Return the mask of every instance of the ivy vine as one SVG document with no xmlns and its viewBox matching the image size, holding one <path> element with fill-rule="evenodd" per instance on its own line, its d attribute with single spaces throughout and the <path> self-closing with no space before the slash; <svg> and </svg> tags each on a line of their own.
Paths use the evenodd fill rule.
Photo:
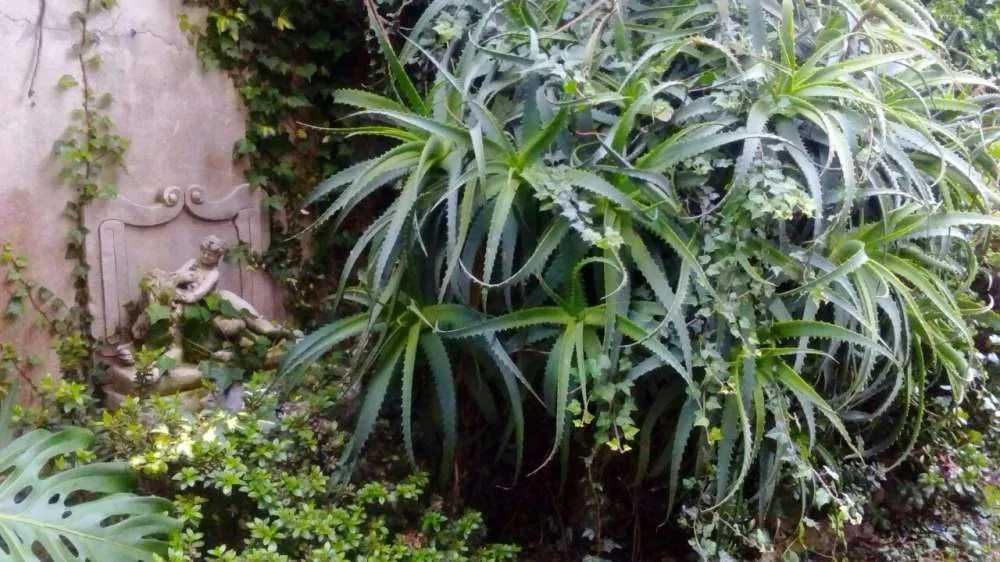
<svg viewBox="0 0 1000 562">
<path fill-rule="evenodd" d="M 84 369 L 84 364 L 94 346 L 91 331 L 92 318 L 89 312 L 89 296 L 87 280 L 89 270 L 85 240 L 88 233 L 84 220 L 84 208 L 97 198 L 114 198 L 119 191 L 115 182 L 119 170 L 124 167 L 124 157 L 129 145 L 128 139 L 116 133 L 116 127 L 108 112 L 113 99 L 111 93 L 97 93 L 92 84 L 91 73 L 101 68 L 102 58 L 97 49 L 100 39 L 89 25 L 95 16 L 108 12 L 117 6 L 117 0 L 82 0 L 81 10 L 71 13 L 71 27 L 79 32 L 79 38 L 72 47 L 71 53 L 79 66 L 79 75 L 66 74 L 59 79 L 57 86 L 62 91 L 79 90 L 81 97 L 81 105 L 70 113 L 70 123 L 52 148 L 60 166 L 59 177 L 75 194 L 67 204 L 63 214 L 72 222 L 66 246 L 66 257 L 75 262 L 71 275 L 75 292 L 75 305 L 69 313 L 76 323 L 72 330 L 68 327 L 60 329 L 59 352 L 64 372 L 82 374 L 93 370 Z"/>
<path fill-rule="evenodd" d="M 187 0 L 188 4 L 206 7 L 209 11 L 203 25 L 185 14 L 180 17 L 180 27 L 187 33 L 206 69 L 223 69 L 232 78 L 247 110 L 247 134 L 234 145 L 234 158 L 248 161 L 247 181 L 266 191 L 272 212 L 272 247 L 264 258 L 267 269 L 286 289 L 288 311 L 308 325 L 323 320 L 323 300 L 329 295 L 340 272 L 330 270 L 332 264 L 342 263 L 351 239 L 378 212 L 376 200 L 338 235 L 322 232 L 296 237 L 313 219 L 301 211 L 301 203 L 316 184 L 357 158 L 358 143 L 346 144 L 341 137 L 324 132 L 322 128 L 335 127 L 344 110 L 334 105 L 333 93 L 337 88 L 375 86 L 383 81 L 384 73 L 372 55 L 378 47 L 364 32 L 368 27 L 362 3 L 343 0 L 316 3 L 309 0 Z M 393 17 L 400 18 L 406 2 L 391 0 L 380 3 L 398 8 Z"/>
<path fill-rule="evenodd" d="M 70 307 L 50 289 L 30 276 L 28 258 L 17 253 L 12 244 L 4 243 L 0 248 L 0 270 L 4 271 L 3 280 L 7 286 L 10 296 L 3 311 L 4 318 L 9 321 L 24 321 L 30 312 L 38 327 L 54 338 L 54 348 L 59 359 L 61 370 L 72 375 L 81 373 L 89 358 L 91 347 L 77 327 L 74 307 Z M 24 379 L 32 390 L 37 390 L 30 373 L 41 363 L 37 356 L 20 354 L 12 343 L 0 341 L 0 379 L 15 374 Z"/>
</svg>

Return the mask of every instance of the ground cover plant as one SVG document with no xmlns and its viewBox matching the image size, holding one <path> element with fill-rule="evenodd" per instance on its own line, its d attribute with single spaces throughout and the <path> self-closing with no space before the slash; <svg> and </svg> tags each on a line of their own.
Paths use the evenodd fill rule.
<svg viewBox="0 0 1000 562">
<path fill-rule="evenodd" d="M 137 498 L 120 494 L 78 508 L 82 523 L 94 525 L 92 517 L 136 514 L 114 526 L 96 526 L 93 549 L 81 551 L 92 560 L 127 560 L 119 553 L 146 552 L 145 561 L 277 562 L 365 560 L 394 561 L 469 560 L 499 562 L 518 559 L 516 545 L 485 543 L 486 527 L 479 512 L 450 508 L 432 493 L 426 473 L 413 473 L 391 452 L 376 455 L 352 483 L 336 477 L 334 462 L 350 437 L 328 413 L 339 392 L 339 386 L 316 382 L 311 375 L 297 393 L 278 396 L 273 390 L 273 372 L 260 371 L 245 383 L 245 405 L 238 413 L 215 407 L 193 413 L 179 396 L 130 397 L 116 410 L 102 408 L 79 382 L 44 380 L 35 405 L 15 408 L 18 426 L 38 429 L 22 438 L 36 444 L 34 449 L 11 449 L 11 454 L 30 455 L 41 439 L 61 465 L 82 464 L 31 497 L 48 496 L 78 482 L 96 492 L 111 492 L 138 481 L 139 490 L 166 498 Z M 5 505 L 14 504 L 14 492 L 0 486 L 0 540 L 18 536 L 9 533 Z M 53 434 L 49 431 L 70 424 L 82 426 Z M 76 528 L 72 518 L 69 531 L 93 531 L 91 527 Z M 94 462 L 114 458 L 114 466 Z M 160 540 L 137 540 L 153 534 Z M 104 540 L 112 532 L 119 542 Z"/>
<path fill-rule="evenodd" d="M 644 4 L 572 1 L 476 3 L 441 0 L 430 4 L 405 39 L 394 48 L 372 2 L 368 14 L 393 78 L 393 95 L 344 89 L 335 98 L 358 112 L 338 133 L 389 138 L 397 144 L 381 156 L 344 169 L 320 184 L 311 199 L 319 228 L 338 227 L 366 198 L 389 191 L 392 202 L 358 239 L 344 266 L 338 302 L 343 318 L 307 336 L 285 359 L 285 382 L 335 345 L 353 345 L 348 377 L 362 388 L 354 435 L 340 461 L 346 473 L 360 461 L 379 414 L 393 412 L 410 462 L 435 467 L 438 480 L 461 479 L 487 443 L 516 481 L 543 469 L 589 497 L 583 522 L 597 550 L 613 550 L 601 527 L 616 509 L 611 487 L 630 489 L 645 512 L 689 526 L 694 549 L 706 558 L 733 556 L 801 542 L 813 526 L 835 536 L 863 518 L 858 483 L 878 482 L 913 453 L 932 398 L 958 405 L 984 378 L 969 317 L 990 309 L 971 289 L 994 217 L 996 170 L 992 83 L 954 68 L 929 11 L 916 1 L 653 2 Z M 412 63 L 432 66 L 437 78 L 426 86 L 406 74 Z"/>
</svg>

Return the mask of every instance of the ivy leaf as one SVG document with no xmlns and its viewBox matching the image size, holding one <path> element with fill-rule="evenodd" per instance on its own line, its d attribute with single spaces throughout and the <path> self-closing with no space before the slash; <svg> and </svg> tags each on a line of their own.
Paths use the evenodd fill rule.
<svg viewBox="0 0 1000 562">
<path fill-rule="evenodd" d="M 16 319 L 22 315 L 24 311 L 24 303 L 22 298 L 11 298 L 8 302 L 5 312 L 5 316 L 12 319 Z"/>
<path fill-rule="evenodd" d="M 215 383 L 218 390 L 223 392 L 230 388 L 234 383 L 244 380 L 244 370 L 239 368 L 225 365 L 211 361 L 204 361 L 199 364 L 199 368 L 204 375 Z"/>
<path fill-rule="evenodd" d="M 216 313 L 219 309 L 219 304 L 221 300 L 217 293 L 213 292 L 206 296 L 203 300 L 207 309 Z"/>
<path fill-rule="evenodd" d="M 296 67 L 294 72 L 297 75 L 308 80 L 309 80 L 314 76 L 318 69 L 316 65 L 312 63 L 307 63 L 307 64 Z"/>
<path fill-rule="evenodd" d="M 109 200 L 117 197 L 119 193 L 118 185 L 108 183 L 102 186 L 101 190 L 99 191 L 98 196 L 101 199 Z"/>
<path fill-rule="evenodd" d="M 177 359 L 172 356 L 166 354 L 162 354 L 157 358 L 155 362 L 155 366 L 162 371 L 166 372 L 176 367 L 178 363 Z"/>
<path fill-rule="evenodd" d="M 149 318 L 150 326 L 159 322 L 170 318 L 171 311 L 169 307 L 153 302 L 148 305 L 146 311 Z"/>
<path fill-rule="evenodd" d="M 208 308 L 201 306 L 189 306 L 185 307 L 183 315 L 185 320 L 194 321 L 207 322 L 211 320 L 211 313 Z"/>
<path fill-rule="evenodd" d="M 268 207 L 273 210 L 278 211 L 285 209 L 285 201 L 283 197 L 279 195 L 270 195 L 265 200 Z"/>
<path fill-rule="evenodd" d="M 304 96 L 298 95 L 288 96 L 284 98 L 284 102 L 288 107 L 293 108 L 299 108 L 308 107 L 312 105 Z"/>
<path fill-rule="evenodd" d="M 713 444 L 717 442 L 722 440 L 724 436 L 722 429 L 718 427 L 712 427 L 708 434 L 708 441 Z"/>
<path fill-rule="evenodd" d="M 306 45 L 309 49 L 316 50 L 325 50 L 332 44 L 330 32 L 322 30 L 311 35 L 306 41 Z"/>
<path fill-rule="evenodd" d="M 295 29 L 291 21 L 283 14 L 275 18 L 274 26 L 281 31 Z"/>
<path fill-rule="evenodd" d="M 75 87 L 79 84 L 76 78 L 68 74 L 64 74 L 59 80 L 57 84 L 58 88 L 63 91 L 71 89 Z"/>
<path fill-rule="evenodd" d="M 44 304 L 49 302 L 53 298 L 54 294 L 51 290 L 43 286 L 39 286 L 36 292 L 37 297 L 40 303 Z"/>
<path fill-rule="evenodd" d="M 232 304 L 229 301 L 220 299 L 218 302 L 218 312 L 224 316 L 230 318 L 243 318 L 243 310 L 237 308 Z"/>
</svg>

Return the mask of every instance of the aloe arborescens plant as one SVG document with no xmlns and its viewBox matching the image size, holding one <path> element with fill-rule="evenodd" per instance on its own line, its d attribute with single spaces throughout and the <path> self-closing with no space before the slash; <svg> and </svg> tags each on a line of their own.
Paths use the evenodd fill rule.
<svg viewBox="0 0 1000 562">
<path fill-rule="evenodd" d="M 787 466 L 794 468 L 803 489 L 821 485 L 814 468 L 845 457 L 893 463 L 906 454 L 921 423 L 925 393 L 931 385 L 947 385 L 958 401 L 975 370 L 967 313 L 979 307 L 967 289 L 977 270 L 976 246 L 992 224 L 996 168 L 989 151 L 998 135 L 990 120 L 991 83 L 950 68 L 930 17 L 917 0 L 872 3 L 852 0 L 649 2 L 559 0 L 491 3 L 438 0 L 430 4 L 397 55 L 371 9 L 372 23 L 392 71 L 395 99 L 350 89 L 337 93 L 366 123 L 342 132 L 393 139 L 391 151 L 340 172 L 319 185 L 310 202 L 324 209 L 317 224 L 339 224 L 360 202 L 381 189 L 393 192 L 392 202 L 361 236 L 343 268 L 344 296 L 361 310 L 310 335 L 288 355 L 283 369 L 290 374 L 343 341 L 354 341 L 353 371 L 363 381 L 364 397 L 345 465 L 355 462 L 395 384 L 401 395 L 402 432 L 410 458 L 415 458 L 412 420 L 416 415 L 434 419 L 441 436 L 441 474 L 448 476 L 459 439 L 458 401 L 469 399 L 501 430 L 497 446 L 510 450 L 519 470 L 526 437 L 524 408 L 542 402 L 552 418 L 550 452 L 539 465 L 587 435 L 597 456 L 635 451 L 636 483 L 663 475 L 673 504 L 682 472 L 713 463 L 710 506 L 753 495 L 763 515 Z M 437 73 L 433 86 L 421 92 L 404 67 L 420 59 Z"/>
</svg>

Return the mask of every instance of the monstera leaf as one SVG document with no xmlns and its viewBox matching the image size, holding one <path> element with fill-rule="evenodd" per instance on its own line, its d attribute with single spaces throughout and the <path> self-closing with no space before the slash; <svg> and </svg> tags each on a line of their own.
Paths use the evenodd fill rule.
<svg viewBox="0 0 1000 562">
<path fill-rule="evenodd" d="M 0 549 L 0 559 L 16 562 L 126 562 L 149 561 L 166 550 L 165 536 L 178 527 L 178 522 L 164 514 L 170 505 L 166 500 L 125 493 L 134 487 L 134 477 L 127 466 L 119 463 L 97 463 L 61 471 L 53 469 L 54 459 L 90 447 L 94 436 L 85 429 L 69 428 L 54 433 L 46 430 L 35 430 L 11 440 L 10 413 L 16 392 L 9 390 L 0 414 Z"/>
</svg>

